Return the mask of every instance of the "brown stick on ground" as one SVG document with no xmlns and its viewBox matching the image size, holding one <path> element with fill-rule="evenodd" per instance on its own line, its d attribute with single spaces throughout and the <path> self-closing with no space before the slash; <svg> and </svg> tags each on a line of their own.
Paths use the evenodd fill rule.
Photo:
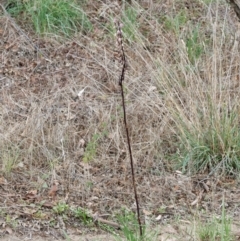
<svg viewBox="0 0 240 241">
<path fill-rule="evenodd" d="M 111 226 L 117 229 L 121 229 L 120 225 L 117 224 L 117 223 L 110 221 L 100 218 L 95 218 L 95 222 L 97 222 L 105 224 L 109 226 Z"/>
<path fill-rule="evenodd" d="M 104 219 L 100 217 L 99 216 L 98 212 L 95 212 L 97 213 L 91 215 L 90 213 L 89 215 L 90 219 L 91 217 L 92 219 L 95 224 L 100 223 L 108 225 L 118 229 L 121 229 L 120 225 L 117 224 L 117 223 L 107 220 Z"/>
</svg>

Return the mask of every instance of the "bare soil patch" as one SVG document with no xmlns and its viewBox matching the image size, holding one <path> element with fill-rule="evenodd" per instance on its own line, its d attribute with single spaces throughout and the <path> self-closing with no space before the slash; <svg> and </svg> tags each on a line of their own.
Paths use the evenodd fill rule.
<svg viewBox="0 0 240 241">
<path fill-rule="evenodd" d="M 85 241 L 89 240 L 94 241 L 100 241 L 109 240 L 109 241 L 116 240 L 111 237 L 112 236 L 106 235 L 102 235 L 92 236 L 88 235 L 82 236 L 77 236 L 71 235 L 69 236 L 70 240 L 75 241 Z M 29 237 L 19 237 L 11 235 L 12 236 L 7 236 L 3 238 L 0 238 L 1 241 L 19 241 L 24 240 L 22 241 L 31 240 L 31 238 Z M 34 236 L 32 239 L 36 241 L 52 241 L 59 240 L 59 238 L 49 237 L 44 237 Z"/>
</svg>

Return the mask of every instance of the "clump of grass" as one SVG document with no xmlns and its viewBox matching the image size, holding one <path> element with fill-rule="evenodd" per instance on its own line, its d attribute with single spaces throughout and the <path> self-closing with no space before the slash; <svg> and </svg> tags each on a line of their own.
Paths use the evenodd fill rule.
<svg viewBox="0 0 240 241">
<path fill-rule="evenodd" d="M 227 174 L 232 174 L 240 170 L 240 130 L 238 124 L 239 120 L 235 112 L 228 114 L 223 112 L 220 117 L 217 116 L 215 110 L 214 111 L 209 113 L 209 119 L 204 121 L 204 126 L 200 129 L 193 126 L 192 128 L 188 126 L 183 122 L 181 122 L 182 134 L 180 138 L 181 145 L 179 147 L 179 151 L 182 152 L 180 159 L 183 170 L 190 170 L 193 172 L 216 171 Z M 203 118 L 199 114 L 199 119 Z"/>
<path fill-rule="evenodd" d="M 122 18 L 123 24 L 123 35 L 125 39 L 131 43 L 131 42 L 136 41 L 136 34 L 138 31 L 138 23 L 137 19 L 138 17 L 138 13 L 137 9 L 131 6 L 128 6 L 125 10 L 123 14 L 123 20 Z"/>
<path fill-rule="evenodd" d="M 35 30 L 38 34 L 44 34 L 49 33 L 62 34 L 68 36 L 78 30 L 85 32 L 92 31 L 92 25 L 86 14 L 80 6 L 76 4 L 73 0 L 68 1 L 66 0 L 57 0 L 23 1 L 13 1 L 13 0 L 9 3 L 8 12 L 17 18 L 20 15 L 25 17 L 25 19 L 30 19 L 30 21 L 33 25 Z"/>
<path fill-rule="evenodd" d="M 220 219 L 215 217 L 203 224 L 202 225 L 202 221 L 198 226 L 196 233 L 199 238 L 200 241 L 214 240 L 225 241 L 234 241 L 235 239 L 231 231 L 231 223 L 232 223 L 230 218 L 226 216 L 225 207 L 224 208 L 224 203 L 223 201 L 222 212 Z"/>
<path fill-rule="evenodd" d="M 136 218 L 135 219 L 135 214 L 131 212 L 126 212 L 128 211 L 124 210 L 123 214 L 119 215 L 118 216 L 117 218 L 119 223 L 120 223 L 123 234 L 126 239 L 126 240 L 131 241 L 129 240 L 134 241 L 141 240 L 141 239 L 144 235 L 144 229 L 142 236 L 139 236 L 139 232 L 138 231 L 139 227 L 138 226 L 138 222 Z"/>
<path fill-rule="evenodd" d="M 145 226 L 143 226 L 142 235 L 139 235 L 138 228 L 139 230 L 138 225 L 139 225 L 134 213 L 125 209 L 123 209 L 121 213 L 117 215 L 117 219 L 121 227 L 121 232 L 126 240 L 129 241 L 150 241 L 157 240 L 156 233 L 147 231 Z M 117 240 L 123 240 L 117 236 L 116 235 Z"/>
<path fill-rule="evenodd" d="M 236 99 L 237 95 L 233 94 L 239 91 L 233 87 L 231 76 L 235 71 L 232 66 L 236 58 L 235 54 L 225 57 L 230 47 L 227 44 L 228 40 L 219 32 L 229 31 L 223 26 L 218 25 L 219 19 L 216 18 L 212 24 L 213 28 L 212 30 L 213 34 L 204 43 L 199 40 L 204 38 L 204 29 L 199 27 L 194 29 L 190 28 L 187 32 L 180 34 L 185 38 L 176 40 L 178 45 L 172 55 L 177 65 L 172 64 L 168 65 L 163 60 L 159 71 L 161 82 L 159 85 L 165 99 L 165 106 L 171 120 L 168 130 L 172 130 L 171 139 L 175 141 L 169 140 L 169 145 L 173 148 L 171 157 L 177 163 L 177 167 L 188 173 L 208 172 L 209 173 L 215 172 L 227 175 L 234 175 L 240 172 L 240 138 L 239 119 L 238 115 L 239 111 L 239 105 Z"/>
<path fill-rule="evenodd" d="M 7 175 L 9 175 L 15 167 L 16 167 L 20 160 L 19 161 L 20 153 L 21 153 L 19 149 L 20 148 L 14 147 L 9 147 L 3 150 L 2 150 L 0 155 L 2 167 L 2 172 L 6 174 Z"/>
</svg>

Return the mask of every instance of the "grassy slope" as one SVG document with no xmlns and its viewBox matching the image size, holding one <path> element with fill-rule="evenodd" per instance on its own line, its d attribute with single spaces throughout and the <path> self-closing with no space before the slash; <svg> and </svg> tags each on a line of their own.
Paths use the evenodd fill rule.
<svg viewBox="0 0 240 241">
<path fill-rule="evenodd" d="M 125 135 L 122 126 L 122 117 L 121 102 L 118 84 L 119 65 L 115 60 L 115 45 L 113 19 L 119 13 L 114 4 L 101 1 L 90 1 L 83 7 L 92 23 L 93 29 L 89 32 L 76 32 L 66 40 L 50 33 L 44 37 L 32 36 L 30 42 L 20 34 L 16 24 L 1 16 L 1 36 L 4 41 L 1 46 L 3 64 L 1 70 L 4 80 L 1 92 L 0 143 L 1 151 L 2 174 L 13 183 L 24 182 L 21 192 L 31 189 L 37 190 L 42 199 L 47 198 L 49 189 L 56 178 L 62 186 L 59 194 L 62 198 L 68 191 L 74 204 L 94 209 L 111 212 L 123 205 L 129 206 L 132 202 L 130 175 L 127 156 Z M 220 174 L 228 173 L 238 176 L 239 164 L 239 86 L 238 26 L 233 12 L 224 1 L 201 1 L 196 0 L 188 2 L 174 1 L 151 1 L 140 5 L 137 1 L 125 6 L 122 18 L 124 25 L 125 47 L 128 64 L 125 86 L 127 99 L 127 112 L 129 116 L 129 127 L 137 169 L 137 178 L 142 204 L 145 208 L 156 211 L 161 203 L 168 206 L 169 202 L 181 206 L 183 201 L 173 190 L 175 183 L 183 193 L 194 188 L 186 179 L 179 187 L 177 179 L 161 179 L 159 175 L 177 168 L 189 174 L 212 172 Z M 39 47 L 42 53 L 35 54 L 31 41 Z M 192 202 L 196 197 L 186 197 L 188 203 Z M 164 180 L 166 190 L 159 190 Z M 26 17 L 25 26 L 31 26 Z M 92 201 L 93 196 L 98 198 L 97 202 Z M 81 97 L 77 94 L 84 89 Z M 105 196 L 112 198 L 105 200 Z"/>
</svg>

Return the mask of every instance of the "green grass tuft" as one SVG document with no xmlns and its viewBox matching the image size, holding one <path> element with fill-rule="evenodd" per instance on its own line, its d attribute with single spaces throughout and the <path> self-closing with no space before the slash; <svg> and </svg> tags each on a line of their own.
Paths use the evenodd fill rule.
<svg viewBox="0 0 240 241">
<path fill-rule="evenodd" d="M 216 110 L 212 109 L 209 113 L 209 119 L 202 120 L 204 117 L 199 112 L 199 120 L 204 121 L 200 129 L 199 126 L 193 124 L 189 126 L 188 124 L 179 118 L 180 128 L 182 132 L 179 137 L 179 145 L 177 157 L 181 164 L 183 171 L 189 170 L 194 173 L 198 172 L 215 171 L 226 174 L 233 174 L 240 171 L 240 136 L 239 119 L 235 112 L 228 114 L 227 112 L 221 113 L 219 117 Z"/>
<path fill-rule="evenodd" d="M 220 219 L 215 217 L 208 221 L 203 224 L 203 223 L 198 224 L 197 232 L 199 239 L 199 241 L 210 241 L 214 240 L 225 241 L 234 241 L 235 239 L 231 231 L 231 226 L 232 222 L 230 218 L 226 216 L 224 204 L 224 202 L 223 201 L 222 212 Z"/>
<path fill-rule="evenodd" d="M 83 32 L 88 32 L 92 30 L 92 25 L 86 14 L 80 6 L 76 4 L 74 0 L 48 0 L 30 1 L 11 1 L 8 9 L 9 13 L 16 17 L 22 16 L 26 19 L 30 18 L 35 30 L 39 34 L 44 34 L 49 33 L 62 34 L 68 36 L 73 33 L 79 30 Z"/>
</svg>

